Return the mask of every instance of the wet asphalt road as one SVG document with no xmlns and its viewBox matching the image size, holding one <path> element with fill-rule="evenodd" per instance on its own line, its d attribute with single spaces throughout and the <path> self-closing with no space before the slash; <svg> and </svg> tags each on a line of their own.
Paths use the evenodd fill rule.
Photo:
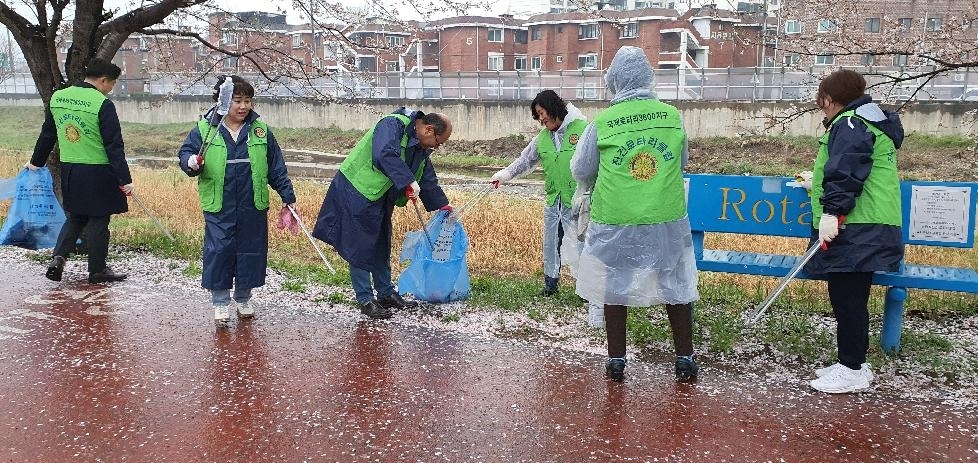
<svg viewBox="0 0 978 463">
<path fill-rule="evenodd" d="M 351 311 L 343 316 L 309 313 L 263 303 L 255 320 L 235 322 L 228 330 L 215 330 L 203 299 L 159 283 L 137 280 L 114 285 L 90 285 L 76 279 L 58 284 L 43 279 L 43 264 L 2 262 L 0 272 L 0 460 L 15 462 L 101 461 L 246 462 L 351 461 L 420 462 L 751 461 L 827 462 L 832 461 L 978 461 L 978 419 L 975 412 L 933 403 L 916 403 L 879 393 L 838 396 L 819 395 L 795 384 L 763 382 L 705 367 L 696 386 L 674 384 L 669 365 L 631 362 L 623 385 L 603 380 L 603 358 L 594 355 L 423 328 L 397 322 L 370 322 Z"/>
</svg>

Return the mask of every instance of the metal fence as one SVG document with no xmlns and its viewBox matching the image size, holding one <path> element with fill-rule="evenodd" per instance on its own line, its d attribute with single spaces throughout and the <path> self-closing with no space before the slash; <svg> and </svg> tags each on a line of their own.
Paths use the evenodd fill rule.
<svg viewBox="0 0 978 463">
<path fill-rule="evenodd" d="M 606 91 L 602 71 L 596 70 L 554 72 L 522 71 L 493 71 L 450 73 L 404 73 L 398 72 L 357 74 L 340 73 L 306 82 L 285 78 L 272 82 L 256 74 L 241 74 L 254 84 L 262 97 L 313 97 L 319 94 L 341 99 L 362 99 L 381 98 L 419 100 L 424 99 L 504 101 L 530 100 L 542 89 L 553 89 L 563 97 L 573 100 L 607 100 L 612 96 Z M 774 67 L 760 68 L 655 69 L 655 90 L 659 98 L 666 100 L 736 101 L 812 101 L 821 75 L 835 68 L 815 67 L 806 69 Z M 927 82 L 910 80 L 897 84 L 883 83 L 895 78 L 905 78 L 923 69 L 887 68 L 857 68 L 866 75 L 870 85 L 880 83 L 869 91 L 879 100 L 892 102 L 909 99 L 915 90 L 921 88 L 912 98 L 919 101 L 945 101 L 978 100 L 978 72 L 962 71 L 939 76 Z M 151 74 L 144 77 L 123 77 L 116 86 L 115 95 L 211 95 L 211 79 L 203 83 L 199 75 L 183 74 Z M 32 78 L 26 73 L 0 77 L 0 94 L 37 94 Z"/>
</svg>

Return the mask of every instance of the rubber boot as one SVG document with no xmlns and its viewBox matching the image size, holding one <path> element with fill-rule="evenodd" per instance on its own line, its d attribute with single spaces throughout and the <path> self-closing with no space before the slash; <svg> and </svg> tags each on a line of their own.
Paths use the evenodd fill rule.
<svg viewBox="0 0 978 463">
<path fill-rule="evenodd" d="M 556 295 L 558 292 L 558 286 L 559 278 L 552 278 L 545 275 L 544 278 L 544 286 L 538 295 L 548 297 Z"/>
</svg>

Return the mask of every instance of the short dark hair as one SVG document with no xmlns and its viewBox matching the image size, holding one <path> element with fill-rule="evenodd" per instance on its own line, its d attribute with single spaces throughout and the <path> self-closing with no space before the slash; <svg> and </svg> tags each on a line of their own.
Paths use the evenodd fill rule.
<svg viewBox="0 0 978 463">
<path fill-rule="evenodd" d="M 822 100 L 827 96 L 837 103 L 844 107 L 853 101 L 865 94 L 866 84 L 865 78 L 857 72 L 847 69 L 832 72 L 821 80 L 818 87 L 816 98 L 816 103 L 820 105 Z"/>
<path fill-rule="evenodd" d="M 434 127 L 435 133 L 437 135 L 443 135 L 448 128 L 448 123 L 440 114 L 434 113 L 426 113 L 420 118 L 423 123 L 430 126 Z"/>
<path fill-rule="evenodd" d="M 85 76 L 87 78 L 96 78 L 107 77 L 113 80 L 117 80 L 120 76 L 122 71 L 119 66 L 101 58 L 93 58 L 86 67 Z"/>
<path fill-rule="evenodd" d="M 213 88 L 212 100 L 216 102 L 218 101 L 220 88 L 226 79 L 230 78 L 234 85 L 232 95 L 244 96 L 249 98 L 253 98 L 255 94 L 255 90 L 253 86 L 241 77 L 236 75 L 219 75 L 216 83 Z"/>
<path fill-rule="evenodd" d="M 568 115 L 567 104 L 554 90 L 545 90 L 538 93 L 530 105 L 530 110 L 534 120 L 539 120 L 539 117 L 535 109 L 537 105 L 543 108 L 549 116 L 562 120 Z"/>
</svg>

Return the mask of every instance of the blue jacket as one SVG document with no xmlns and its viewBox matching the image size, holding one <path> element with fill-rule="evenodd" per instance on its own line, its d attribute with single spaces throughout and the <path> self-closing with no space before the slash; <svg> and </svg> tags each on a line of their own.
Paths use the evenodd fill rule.
<svg viewBox="0 0 978 463">
<path fill-rule="evenodd" d="M 256 288 L 264 285 L 267 263 L 268 241 L 268 211 L 258 211 L 254 204 L 254 190 L 250 162 L 229 162 L 226 167 L 222 209 L 215 213 L 203 212 L 205 224 L 203 259 L 202 286 L 207 289 L 231 289 L 233 280 L 239 288 Z M 280 147 L 269 128 L 268 135 L 268 183 L 280 196 L 284 204 L 294 203 L 296 198 Z M 253 110 L 245 120 L 239 132 L 238 140 L 233 140 L 225 127 L 212 127 L 224 140 L 229 149 L 227 160 L 248 160 L 247 138 L 251 131 L 251 123 L 259 117 Z M 197 154 L 201 147 L 203 138 L 196 125 L 188 135 L 179 152 L 180 168 L 190 176 L 198 176 L 200 171 L 192 171 L 187 166 L 189 156 Z M 189 199 L 197 203 L 197 197 Z"/>
<path fill-rule="evenodd" d="M 391 221 L 396 199 L 414 180 L 413 172 L 417 170 L 421 163 L 430 157 L 432 150 L 422 148 L 416 132 L 416 120 L 423 116 L 422 112 L 401 108 L 394 112 L 408 116 L 411 121 L 406 127 L 395 118 L 383 118 L 375 126 L 372 150 L 373 164 L 392 180 L 393 185 L 384 196 L 375 201 L 370 201 L 356 190 L 349 180 L 338 170 L 329 187 L 312 233 L 315 237 L 333 246 L 340 255 L 352 266 L 374 272 L 385 263 L 389 265 L 392 232 Z M 437 176 L 431 162 L 427 162 L 419 183 L 420 189 L 419 197 L 428 212 L 436 210 L 450 203 L 438 183 Z M 400 141 L 406 131 L 409 138 L 403 161 L 400 156 Z"/>
<path fill-rule="evenodd" d="M 829 127 L 828 151 L 829 157 L 824 167 L 823 195 L 821 199 L 825 212 L 834 215 L 845 215 L 852 211 L 867 179 L 873 172 L 872 155 L 876 138 L 860 118 L 842 118 Z M 902 260 L 904 248 L 901 228 L 882 224 L 850 224 L 838 237 L 828 244 L 829 252 L 818 252 L 805 267 L 805 272 L 812 275 L 839 272 L 897 271 Z M 900 148 L 904 139 L 903 127 L 897 114 L 882 110 L 869 95 L 862 95 L 839 112 L 852 111 L 882 131 L 893 141 L 896 148 Z M 810 244 L 818 240 L 818 231 L 813 229 Z M 894 191 L 893 195 L 899 195 L 901 191 Z"/>
</svg>

